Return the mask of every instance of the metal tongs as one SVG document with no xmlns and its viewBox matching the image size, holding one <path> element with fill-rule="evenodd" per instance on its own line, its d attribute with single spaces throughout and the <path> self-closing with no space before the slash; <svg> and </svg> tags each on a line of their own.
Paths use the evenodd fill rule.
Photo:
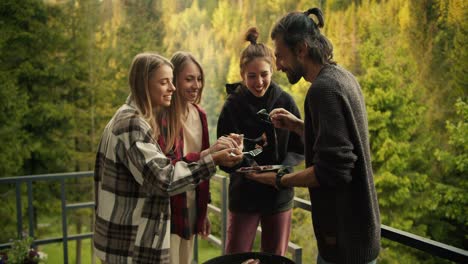
<svg viewBox="0 0 468 264">
<path fill-rule="evenodd" d="M 262 109 L 257 112 L 257 116 L 264 122 L 269 123 L 267 124 L 272 124 L 269 114 L 266 109 Z"/>
<path fill-rule="evenodd" d="M 266 109 L 262 109 L 257 112 L 257 116 L 264 122 L 272 126 L 274 136 L 275 144 L 275 155 L 276 161 L 279 161 L 278 146 L 278 142 L 277 137 L 276 130 L 271 121 L 268 111 Z"/>
</svg>

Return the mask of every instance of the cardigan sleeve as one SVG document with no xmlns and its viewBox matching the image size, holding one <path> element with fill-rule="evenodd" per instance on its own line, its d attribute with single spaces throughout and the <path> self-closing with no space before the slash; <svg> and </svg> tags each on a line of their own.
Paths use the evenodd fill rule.
<svg viewBox="0 0 468 264">
<path fill-rule="evenodd" d="M 338 88 L 323 82 L 313 84 L 309 96 L 309 102 L 307 111 L 312 114 L 315 133 L 315 142 L 313 142 L 313 160 L 317 179 L 321 186 L 335 186 L 348 183 L 352 180 L 352 176 L 351 172 L 355 165 L 358 156 L 353 152 L 354 147 L 350 137 L 349 126 L 348 122 L 352 122 L 351 120 L 347 120 L 345 112 L 349 109 L 345 99 L 339 92 Z"/>
<path fill-rule="evenodd" d="M 172 164 L 170 159 L 166 157 L 158 144 L 148 135 L 148 131 L 145 133 L 139 129 L 138 131 L 127 133 L 126 136 L 129 143 L 126 152 L 128 168 L 136 181 L 146 189 L 150 193 L 165 196 L 172 196 L 186 191 L 193 188 L 201 179 L 209 179 L 216 171 L 216 167 L 210 155 L 205 156 L 197 162 L 188 163 L 184 161 L 178 161 Z"/>
</svg>

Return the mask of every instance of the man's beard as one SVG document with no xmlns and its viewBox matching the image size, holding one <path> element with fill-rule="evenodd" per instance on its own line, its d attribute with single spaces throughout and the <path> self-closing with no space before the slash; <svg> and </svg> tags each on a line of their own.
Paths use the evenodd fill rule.
<svg viewBox="0 0 468 264">
<path fill-rule="evenodd" d="M 305 71 L 303 66 L 297 61 L 296 61 L 294 65 L 294 67 L 289 70 L 286 71 L 287 76 L 288 80 L 291 84 L 296 84 L 304 75 Z"/>
</svg>

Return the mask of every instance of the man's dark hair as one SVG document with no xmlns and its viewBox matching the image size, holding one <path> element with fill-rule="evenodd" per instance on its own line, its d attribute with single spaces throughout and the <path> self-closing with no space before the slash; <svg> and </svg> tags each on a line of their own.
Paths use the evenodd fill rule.
<svg viewBox="0 0 468 264">
<path fill-rule="evenodd" d="M 323 28 L 324 24 L 323 12 L 318 8 L 311 8 L 304 12 L 292 12 L 281 18 L 275 25 L 272 31 L 271 36 L 272 39 L 282 38 L 284 42 L 295 54 L 296 50 L 297 44 L 303 42 L 307 43 L 309 56 L 315 63 L 324 64 L 337 64 L 333 59 L 333 47 L 330 41 L 325 36 L 320 33 L 320 28 Z M 309 15 L 311 14 L 315 15 L 319 23 L 316 23 Z"/>
</svg>

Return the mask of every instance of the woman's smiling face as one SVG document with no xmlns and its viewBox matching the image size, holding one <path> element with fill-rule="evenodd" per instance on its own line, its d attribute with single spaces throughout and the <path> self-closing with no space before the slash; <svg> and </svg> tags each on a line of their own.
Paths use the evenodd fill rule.
<svg viewBox="0 0 468 264">
<path fill-rule="evenodd" d="M 198 97 L 203 86 L 203 77 L 199 68 L 194 62 L 188 61 L 183 68 L 181 72 L 177 75 L 176 84 L 178 90 L 178 95 L 180 95 L 183 102 L 187 103 L 191 103 L 195 102 Z"/>
<path fill-rule="evenodd" d="M 257 97 L 263 97 L 271 83 L 272 72 L 272 68 L 270 64 L 266 60 L 262 58 L 256 58 L 245 65 L 244 69 L 242 71 L 242 78 L 246 86 L 253 95 Z"/>
<path fill-rule="evenodd" d="M 175 87 L 172 83 L 173 75 L 173 71 L 171 67 L 167 65 L 162 65 L 157 69 L 156 69 L 152 75 L 149 80 L 149 91 L 153 108 L 161 106 L 164 107 L 170 106 L 173 92 L 175 91 Z"/>
</svg>

